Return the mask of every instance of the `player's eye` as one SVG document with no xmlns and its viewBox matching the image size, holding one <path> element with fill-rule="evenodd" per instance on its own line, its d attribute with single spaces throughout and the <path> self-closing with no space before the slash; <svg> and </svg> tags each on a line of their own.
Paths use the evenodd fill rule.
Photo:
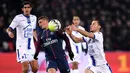
<svg viewBox="0 0 130 73">
<path fill-rule="evenodd" d="M 40 21 L 39 24 L 41 23 Z"/>
</svg>

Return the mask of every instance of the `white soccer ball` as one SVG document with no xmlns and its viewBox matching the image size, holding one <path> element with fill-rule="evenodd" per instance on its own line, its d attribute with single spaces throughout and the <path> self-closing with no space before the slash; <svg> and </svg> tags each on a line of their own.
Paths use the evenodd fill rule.
<svg viewBox="0 0 130 73">
<path fill-rule="evenodd" d="M 56 19 L 52 19 L 48 24 L 48 27 L 50 31 L 54 32 L 55 31 L 59 31 L 57 30 L 61 29 L 61 25 L 60 21 Z"/>
</svg>

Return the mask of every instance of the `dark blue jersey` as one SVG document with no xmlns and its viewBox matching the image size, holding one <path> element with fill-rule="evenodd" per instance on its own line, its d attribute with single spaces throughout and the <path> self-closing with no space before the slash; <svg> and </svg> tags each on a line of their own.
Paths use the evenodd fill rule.
<svg viewBox="0 0 130 73">
<path fill-rule="evenodd" d="M 46 58 L 52 58 L 56 59 L 65 57 L 65 53 L 62 47 L 62 41 L 64 40 L 66 42 L 67 46 L 66 47 L 68 50 L 69 51 L 71 52 L 71 49 L 69 40 L 64 31 L 60 30 L 61 31 L 51 32 L 48 28 L 47 30 L 43 30 L 43 31 L 40 37 L 39 38 L 39 42 L 41 39 L 42 45 L 43 43 L 43 48 L 41 48 L 45 50 L 45 54 Z M 39 49 L 35 50 L 38 51 L 35 53 L 39 53 L 40 50 Z"/>
</svg>

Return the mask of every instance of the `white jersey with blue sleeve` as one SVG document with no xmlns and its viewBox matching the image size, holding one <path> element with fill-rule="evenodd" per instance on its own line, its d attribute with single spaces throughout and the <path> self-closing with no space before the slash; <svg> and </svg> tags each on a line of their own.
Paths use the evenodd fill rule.
<svg viewBox="0 0 130 73">
<path fill-rule="evenodd" d="M 18 61 L 27 60 L 27 57 L 29 54 L 34 55 L 35 51 L 35 49 L 33 37 L 33 30 L 36 29 L 36 21 L 37 19 L 35 15 L 25 16 L 23 14 L 19 14 L 18 16 L 17 14 L 11 23 L 9 27 L 10 28 L 15 29 L 16 27 L 16 33 L 17 31 L 16 36 L 17 34 L 16 39 L 16 45 L 17 59 Z"/>
<path fill-rule="evenodd" d="M 103 45 L 103 34 L 100 32 L 95 32 L 94 34 L 94 38 L 83 37 L 83 40 L 88 43 L 88 52 L 90 56 L 92 64 L 91 66 L 90 66 L 86 68 L 89 69 L 95 73 L 112 73 L 112 72 L 105 58 L 105 55 Z"/>
<path fill-rule="evenodd" d="M 88 52 L 92 60 L 92 62 L 94 66 L 99 65 L 106 64 L 107 62 L 105 58 L 105 55 L 103 45 L 103 34 L 101 32 L 98 32 L 94 33 L 94 38 L 92 39 L 93 38 L 83 37 L 83 40 L 87 42 L 88 44 Z"/>
</svg>

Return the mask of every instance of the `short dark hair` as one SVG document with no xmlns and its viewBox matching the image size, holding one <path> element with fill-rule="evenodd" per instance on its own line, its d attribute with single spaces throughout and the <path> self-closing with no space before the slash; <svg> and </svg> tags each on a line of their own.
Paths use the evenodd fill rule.
<svg viewBox="0 0 130 73">
<path fill-rule="evenodd" d="M 29 4 L 31 8 L 32 6 L 31 2 L 27 1 L 24 1 L 22 4 L 22 9 L 24 6 L 25 5 Z"/>
<path fill-rule="evenodd" d="M 99 19 L 95 19 L 94 21 L 97 21 L 100 26 L 103 27 L 104 25 L 104 21 Z"/>
<path fill-rule="evenodd" d="M 42 19 L 49 21 L 49 18 L 46 16 L 41 16 L 38 18 L 38 22 L 41 18 Z"/>
<path fill-rule="evenodd" d="M 74 15 L 73 18 L 76 17 L 80 20 L 80 17 L 78 15 Z"/>
<path fill-rule="evenodd" d="M 104 22 L 102 20 L 98 20 L 98 24 L 102 27 L 104 26 Z"/>
</svg>

